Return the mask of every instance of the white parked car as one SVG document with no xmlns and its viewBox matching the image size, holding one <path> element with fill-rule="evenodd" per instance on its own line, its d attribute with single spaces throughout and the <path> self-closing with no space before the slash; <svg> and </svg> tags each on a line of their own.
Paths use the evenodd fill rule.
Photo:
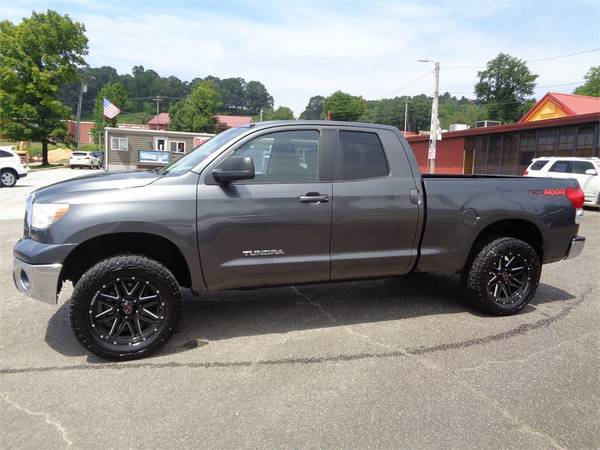
<svg viewBox="0 0 600 450">
<path fill-rule="evenodd" d="M 27 176 L 27 168 L 22 165 L 19 155 L 14 150 L 9 147 L 0 147 L 0 185 L 3 187 L 13 187 L 20 178 Z"/>
<path fill-rule="evenodd" d="M 72 169 L 76 167 L 80 167 L 95 168 L 99 169 L 102 165 L 101 160 L 92 152 L 73 152 L 72 156 L 69 161 L 69 164 Z"/>
<path fill-rule="evenodd" d="M 585 200 L 585 205 L 600 207 L 600 159 L 595 157 L 590 158 L 580 157 L 543 157 L 533 159 L 531 164 L 522 175 L 533 177 L 564 178 L 573 178 L 577 180 L 584 192 Z"/>
</svg>

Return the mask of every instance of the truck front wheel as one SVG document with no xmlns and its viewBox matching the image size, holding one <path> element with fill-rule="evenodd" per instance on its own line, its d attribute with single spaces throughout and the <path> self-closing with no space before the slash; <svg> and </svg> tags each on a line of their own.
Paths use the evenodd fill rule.
<svg viewBox="0 0 600 450">
<path fill-rule="evenodd" d="M 535 294 L 541 274 L 541 266 L 539 256 L 530 245 L 518 239 L 512 238 L 498 238 L 483 247 L 477 254 L 463 276 L 465 287 L 469 298 L 474 305 L 485 312 L 496 315 L 509 315 L 517 313 L 527 305 Z"/>
<path fill-rule="evenodd" d="M 181 293 L 175 277 L 163 264 L 142 256 L 127 255 L 108 258 L 91 267 L 78 281 L 72 295 L 69 313 L 71 327 L 75 336 L 86 349 L 102 358 L 114 360 L 129 360 L 143 357 L 155 351 L 169 339 L 175 330 L 179 318 L 181 306 Z"/>
</svg>

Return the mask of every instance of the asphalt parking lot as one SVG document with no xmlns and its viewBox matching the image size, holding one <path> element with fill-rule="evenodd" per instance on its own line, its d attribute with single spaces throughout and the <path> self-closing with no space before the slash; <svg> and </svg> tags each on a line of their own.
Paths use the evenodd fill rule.
<svg viewBox="0 0 600 450">
<path fill-rule="evenodd" d="M 541 285 L 532 305 L 517 316 L 499 318 L 481 315 L 464 304 L 457 277 L 430 274 L 396 279 L 203 295 L 200 300 L 187 299 L 178 333 L 157 356 L 129 363 L 107 363 L 82 351 L 68 328 L 67 308 L 68 288 L 55 307 L 24 297 L 12 286 L 12 247 L 22 233 L 22 202 L 36 182 L 32 176 L 19 188 L 0 190 L 0 351 L 0 448 L 190 448 L 330 448 L 600 448 L 600 278 L 600 213 L 587 210 L 580 232 L 589 239 L 581 257 L 544 267 Z M 54 170 L 53 181 L 88 171 Z"/>
</svg>

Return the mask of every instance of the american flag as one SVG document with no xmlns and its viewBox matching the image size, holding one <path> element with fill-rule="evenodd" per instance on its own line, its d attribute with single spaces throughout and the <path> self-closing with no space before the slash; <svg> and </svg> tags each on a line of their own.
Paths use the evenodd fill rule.
<svg viewBox="0 0 600 450">
<path fill-rule="evenodd" d="M 106 98 L 103 99 L 104 116 L 110 119 L 111 119 L 117 116 L 121 111 L 118 107 L 113 104 Z"/>
</svg>

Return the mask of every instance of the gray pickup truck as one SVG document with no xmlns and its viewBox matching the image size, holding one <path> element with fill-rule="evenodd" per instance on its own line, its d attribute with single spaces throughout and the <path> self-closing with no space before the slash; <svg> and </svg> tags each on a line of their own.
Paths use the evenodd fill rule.
<svg viewBox="0 0 600 450">
<path fill-rule="evenodd" d="M 195 292 L 398 276 L 416 272 L 461 273 L 466 295 L 475 306 L 491 314 L 506 315 L 520 311 L 534 297 L 543 265 L 579 255 L 586 239 L 577 235 L 584 196 L 576 180 L 489 176 L 422 175 L 409 145 L 395 127 L 368 124 L 324 121 L 289 121 L 261 123 L 227 130 L 172 164 L 156 170 L 99 174 L 66 181 L 37 190 L 27 199 L 23 238 L 15 245 L 13 278 L 18 289 L 36 299 L 56 303 L 63 281 L 70 280 L 75 287 L 70 302 L 70 323 L 75 336 L 86 349 L 106 359 L 124 360 L 146 356 L 166 342 L 175 330 L 181 307 L 181 286 Z"/>
</svg>

